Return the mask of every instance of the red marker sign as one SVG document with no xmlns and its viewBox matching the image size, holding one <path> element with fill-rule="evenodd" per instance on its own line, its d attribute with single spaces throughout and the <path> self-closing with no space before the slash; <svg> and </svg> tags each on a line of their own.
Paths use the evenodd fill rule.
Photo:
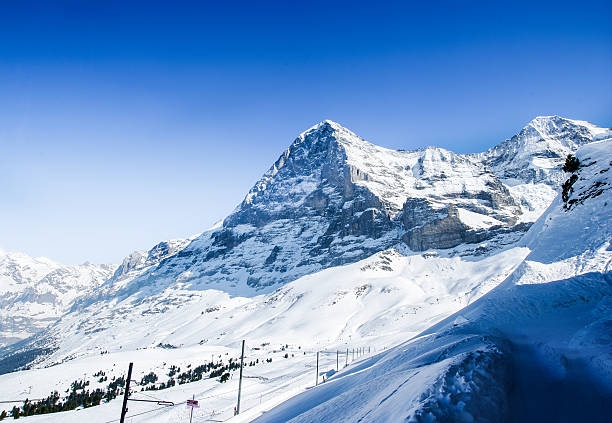
<svg viewBox="0 0 612 423">
<path fill-rule="evenodd" d="M 187 407 L 194 408 L 200 408 L 199 404 L 197 400 L 187 400 L 186 405 Z"/>
</svg>

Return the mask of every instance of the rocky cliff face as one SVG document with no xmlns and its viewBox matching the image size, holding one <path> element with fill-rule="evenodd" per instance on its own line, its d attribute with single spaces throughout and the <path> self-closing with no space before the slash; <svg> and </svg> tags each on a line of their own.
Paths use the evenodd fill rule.
<svg viewBox="0 0 612 423">
<path fill-rule="evenodd" d="M 516 241 L 549 204 L 559 188 L 555 184 L 564 178 L 560 167 L 566 155 L 585 143 L 610 136 L 612 132 L 587 123 L 555 117 L 540 117 L 535 119 L 517 135 L 483 154 L 463 155 L 432 147 L 414 151 L 395 151 L 371 144 L 334 122 L 324 121 L 301 134 L 253 187 L 233 213 L 225 219 L 221 227 L 204 233 L 188 243 L 174 245 L 161 260 L 151 260 L 147 266 L 131 266 L 138 271 L 125 272 L 126 262 L 97 295 L 98 299 L 119 294 L 123 296 L 141 293 L 142 298 L 176 284 L 193 289 L 215 288 L 241 295 L 270 290 L 279 285 L 327 267 L 353 262 L 403 242 L 415 251 L 452 249 L 463 245 L 460 251 L 450 250 L 448 254 L 480 254 Z M 144 252 L 142 258 L 132 257 L 129 261 L 147 261 Z"/>
</svg>

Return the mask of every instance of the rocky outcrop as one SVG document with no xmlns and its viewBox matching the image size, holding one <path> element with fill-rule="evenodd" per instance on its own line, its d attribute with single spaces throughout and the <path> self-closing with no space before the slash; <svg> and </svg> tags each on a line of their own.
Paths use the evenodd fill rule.
<svg viewBox="0 0 612 423">
<path fill-rule="evenodd" d="M 469 239 L 468 234 L 470 228 L 459 219 L 455 205 L 450 205 L 441 210 L 435 210 L 430 206 L 426 200 L 420 199 L 406 201 L 405 207 L 402 219 L 406 233 L 402 236 L 402 240 L 414 251 L 423 251 L 432 248 L 438 248 L 442 249 L 451 248 L 465 242 Z"/>
<path fill-rule="evenodd" d="M 494 223 L 487 227 L 473 227 L 461 220 L 457 206 L 451 204 L 441 209 L 436 209 L 425 199 L 410 199 L 405 204 L 402 216 L 402 223 L 406 232 L 402 235 L 402 240 L 412 251 L 424 251 L 430 249 L 447 249 L 456 247 L 462 244 L 477 244 L 507 234 L 515 232 L 524 233 L 529 229 L 530 223 L 523 223 L 517 224 L 513 221 L 506 223 L 502 222 Z M 516 241 L 516 236 L 511 239 Z M 502 240 L 501 244 L 506 244 Z"/>
</svg>

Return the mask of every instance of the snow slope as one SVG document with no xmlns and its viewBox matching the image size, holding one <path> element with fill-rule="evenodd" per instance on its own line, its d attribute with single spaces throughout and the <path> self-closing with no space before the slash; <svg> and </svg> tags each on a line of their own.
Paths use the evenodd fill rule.
<svg viewBox="0 0 612 423">
<path fill-rule="evenodd" d="M 50 330 L 73 335 L 63 339 L 57 350 L 33 369 L 0 375 L 0 396 L 17 398 L 25 395 L 31 398 L 43 397 L 57 387 L 63 390 L 86 373 L 92 388 L 100 386 L 91 375 L 101 370 L 114 377 L 124 374 L 128 362 L 133 359 L 137 368 L 137 380 L 150 371 L 165 375 L 172 364 L 184 368 L 189 364 L 197 365 L 211 356 L 228 353 L 234 358 L 238 356 L 240 339 L 247 339 L 248 361 L 273 357 L 273 363 L 247 368 L 246 373 L 250 379 L 257 377 L 260 382 L 246 391 L 245 403 L 256 412 L 259 401 L 268 400 L 268 408 L 282 395 L 295 395 L 314 382 L 314 350 L 326 349 L 332 351 L 365 346 L 380 349 L 421 331 L 477 299 L 505 278 L 529 251 L 523 248 L 513 248 L 493 256 L 467 260 L 461 257 L 426 257 L 406 251 L 389 250 L 354 264 L 329 269 L 303 277 L 271 293 L 248 298 L 227 296 L 224 292 L 210 290 L 194 294 L 188 291 L 173 294 L 178 301 L 166 302 L 164 297 L 135 305 L 128 299 L 84 315 L 68 314 Z M 185 399 L 185 392 L 196 392 L 199 396 L 215 395 L 228 389 L 212 379 L 150 394 Z M 87 413 L 92 422 L 109 420 L 117 406 L 112 402 Z M 235 396 L 214 408 L 220 417 L 230 417 Z M 68 421 L 69 412 L 34 418 L 44 421 Z M 322 358 L 321 369 L 326 371 L 335 366 L 335 354 Z M 159 422 L 171 420 L 175 409 L 160 414 Z M 292 357 L 285 360 L 279 346 L 287 344 Z M 155 314 L 160 307 L 166 308 L 163 313 Z"/>
</svg>

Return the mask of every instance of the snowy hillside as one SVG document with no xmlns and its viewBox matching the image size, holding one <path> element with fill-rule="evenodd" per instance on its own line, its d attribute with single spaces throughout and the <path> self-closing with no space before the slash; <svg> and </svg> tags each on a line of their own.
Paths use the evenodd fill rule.
<svg viewBox="0 0 612 423">
<path fill-rule="evenodd" d="M 612 257 L 610 206 L 612 202 L 612 141 L 585 145 L 578 154 L 581 166 L 575 173 L 577 181 L 566 202 L 559 198 L 528 232 L 523 242 L 531 251 L 520 266 L 499 286 L 479 300 L 409 341 L 341 372 L 324 385 L 294 398 L 262 416 L 257 422 L 355 422 L 405 421 L 416 422 L 476 421 L 487 422 L 510 421 L 607 421 L 612 397 L 612 275 L 610 268 Z"/>
<path fill-rule="evenodd" d="M 248 339 L 248 361 L 273 358 L 272 363 L 246 368 L 250 388 L 246 390 L 245 407 L 256 411 L 262 396 L 268 403 L 296 393 L 313 383 L 313 352 L 318 349 L 341 350 L 363 346 L 379 349 L 392 345 L 423 330 L 472 302 L 494 287 L 514 270 L 528 252 L 526 248 L 513 248 L 493 256 L 474 260 L 460 257 L 434 257 L 393 250 L 385 251 L 357 263 L 333 268 L 301 278 L 271 293 L 248 298 L 233 297 L 216 290 L 167 292 L 163 296 L 136 304 L 129 298 L 98 308 L 88 308 L 85 314 L 70 313 L 50 328 L 51 333 L 71 335 L 61 337 L 56 350 L 34 369 L 0 376 L 0 395 L 16 397 L 26 395 L 32 398 L 44 397 L 57 387 L 67 389 L 73 381 L 82 379 L 85 372 L 91 382 L 90 389 L 105 387 L 108 382 L 99 383 L 90 375 L 102 371 L 111 378 L 123 375 L 130 359 L 136 362 L 138 380 L 152 371 L 161 376 L 169 373 L 173 364 L 183 368 L 207 361 L 211 354 L 237 358 L 240 339 Z M 201 397 L 236 389 L 235 378 L 230 385 L 224 385 L 212 380 L 174 387 L 155 394 L 183 400 L 185 389 Z M 89 420 L 102 422 L 114 417 L 116 402 L 88 412 Z M 206 407 L 209 414 L 214 409 L 220 418 L 230 418 L 235 396 Z M 44 421 L 78 421 L 82 414 L 70 417 L 60 413 L 35 418 Z M 175 409 L 160 413 L 160 421 L 166 421 L 177 415 Z M 323 363 L 326 371 L 335 366 L 335 357 L 327 356 Z M 290 358 L 285 358 L 281 345 L 289 345 Z"/>
<path fill-rule="evenodd" d="M 95 304 L 79 313 L 70 313 L 48 330 L 52 333 L 61 334 L 54 353 L 45 358 L 44 364 L 48 365 L 83 356 L 122 349 L 152 348 L 159 345 L 188 346 L 203 344 L 232 346 L 245 336 L 253 343 L 299 343 L 306 339 L 312 344 L 326 345 L 378 337 L 383 332 L 388 339 L 403 338 L 406 334 L 406 321 L 414 332 L 422 330 L 431 323 L 469 303 L 500 282 L 522 259 L 527 250 L 517 248 L 480 260 L 465 260 L 459 257 L 445 258 L 410 254 L 406 256 L 394 250 L 385 251 L 358 263 L 334 268 L 303 277 L 271 293 L 250 298 L 233 297 L 219 290 L 193 291 L 176 287 L 160 295 L 137 301 L 131 297 L 109 303 Z"/>
<path fill-rule="evenodd" d="M 75 300 L 91 292 L 112 275 L 116 265 L 98 265 L 89 263 L 73 266 L 65 266 L 43 257 L 34 258 L 22 253 L 14 252 L 5 252 L 0 249 L 0 346 L 7 345 L 29 337 L 43 329 L 55 321 L 68 310 Z"/>
</svg>

